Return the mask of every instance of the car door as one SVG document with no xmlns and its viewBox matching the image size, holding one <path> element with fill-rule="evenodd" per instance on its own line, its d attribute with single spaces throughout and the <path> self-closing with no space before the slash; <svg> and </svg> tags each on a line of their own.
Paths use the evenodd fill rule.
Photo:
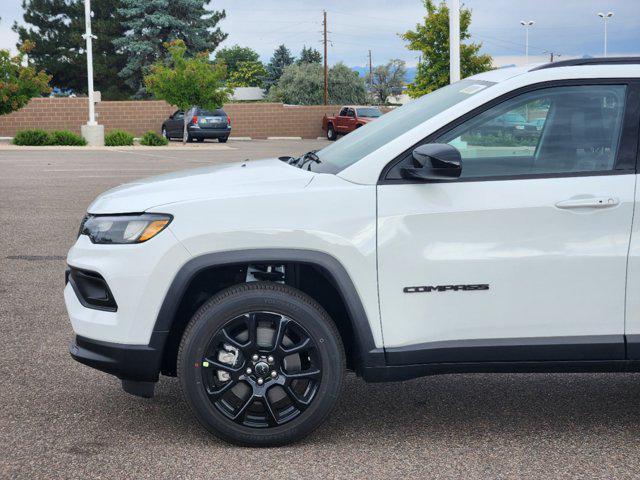
<svg viewBox="0 0 640 480">
<path fill-rule="evenodd" d="M 413 162 L 410 150 L 393 163 L 378 186 L 378 264 L 381 314 L 387 359 L 390 364 L 449 362 L 567 360 L 624 358 L 625 275 L 634 202 L 636 149 L 638 126 L 636 97 L 630 96 L 631 86 L 621 82 L 594 82 L 590 84 L 560 84 L 554 86 L 532 87 L 490 103 L 427 138 L 424 143 L 448 143 L 461 151 L 462 173 L 459 179 L 421 183 L 402 179 L 400 168 Z M 513 127 L 496 120 L 509 113 L 526 116 L 526 120 L 543 119 L 542 127 L 525 137 L 515 137 Z"/>
<path fill-rule="evenodd" d="M 357 119 L 355 109 L 351 108 L 350 107 L 347 111 L 347 117 L 345 122 L 346 124 L 345 129 L 348 133 L 354 130 L 356 125 Z"/>
<path fill-rule="evenodd" d="M 172 137 L 182 137 L 184 125 L 184 112 L 178 110 L 173 114 L 169 124 L 170 129 L 170 133 Z"/>
<path fill-rule="evenodd" d="M 347 107 L 343 107 L 340 111 L 336 117 L 336 131 L 340 133 L 345 133 L 346 131 L 346 127 L 348 119 L 347 113 L 348 109 Z"/>
</svg>

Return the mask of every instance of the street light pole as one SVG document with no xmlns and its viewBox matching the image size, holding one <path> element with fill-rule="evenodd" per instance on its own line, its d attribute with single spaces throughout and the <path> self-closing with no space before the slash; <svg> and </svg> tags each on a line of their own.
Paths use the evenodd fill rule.
<svg viewBox="0 0 640 480">
<path fill-rule="evenodd" d="M 85 28 L 86 32 L 83 36 L 86 40 L 87 67 L 88 85 L 89 113 L 89 120 L 86 125 L 96 125 L 95 116 L 94 94 L 93 73 L 92 41 L 91 22 L 91 13 L 90 0 L 85 0 Z"/>
<path fill-rule="evenodd" d="M 100 146 L 104 145 L 104 127 L 96 122 L 95 117 L 95 103 L 94 94 L 93 71 L 92 40 L 94 37 L 91 31 L 91 9 L 90 0 L 84 0 L 85 12 L 85 33 L 83 36 L 86 41 L 87 69 L 88 86 L 89 118 L 87 124 L 81 126 L 81 130 L 82 136 L 86 139 L 88 144 L 94 146 Z"/>
<path fill-rule="evenodd" d="M 529 63 L 528 59 L 529 53 L 529 28 L 535 24 L 536 23 L 532 20 L 528 20 L 530 21 L 521 21 L 520 23 L 525 29 L 525 63 L 527 64 Z"/>
<path fill-rule="evenodd" d="M 460 0 L 449 0 L 449 8 L 450 58 L 450 84 L 459 81 L 461 77 L 460 60 Z"/>
<path fill-rule="evenodd" d="M 601 13 L 596 14 L 603 20 L 604 24 L 604 57 L 607 57 L 607 27 L 608 19 L 610 19 L 614 14 L 610 11 L 606 13 L 607 14 Z"/>
</svg>

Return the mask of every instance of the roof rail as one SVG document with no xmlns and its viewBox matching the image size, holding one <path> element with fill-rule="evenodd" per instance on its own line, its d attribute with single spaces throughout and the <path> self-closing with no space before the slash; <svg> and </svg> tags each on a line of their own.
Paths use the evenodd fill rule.
<svg viewBox="0 0 640 480">
<path fill-rule="evenodd" d="M 640 64 L 640 56 L 629 56 L 627 57 L 605 57 L 585 58 L 565 60 L 540 65 L 530 70 L 532 71 L 570 66 L 602 65 Z"/>
</svg>

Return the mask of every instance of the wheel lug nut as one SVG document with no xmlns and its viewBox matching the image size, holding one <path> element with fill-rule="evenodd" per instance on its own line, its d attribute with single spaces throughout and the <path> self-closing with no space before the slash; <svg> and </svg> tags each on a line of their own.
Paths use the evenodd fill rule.
<svg viewBox="0 0 640 480">
<path fill-rule="evenodd" d="M 265 381 L 261 378 L 260 377 L 257 381 L 258 385 L 262 385 L 264 382 Z"/>
<path fill-rule="evenodd" d="M 278 374 L 277 373 L 274 369 L 271 373 L 271 377 L 274 378 L 276 378 Z"/>
<path fill-rule="evenodd" d="M 268 360 L 268 363 L 273 363 L 275 359 L 274 358 L 273 356 L 269 356 L 267 360 Z"/>
<path fill-rule="evenodd" d="M 251 368 L 247 368 L 246 371 L 247 374 L 251 374 L 252 373 L 252 369 Z"/>
<path fill-rule="evenodd" d="M 253 362 L 254 361 L 257 361 L 259 358 L 258 354 L 254 354 L 252 357 Z"/>
</svg>

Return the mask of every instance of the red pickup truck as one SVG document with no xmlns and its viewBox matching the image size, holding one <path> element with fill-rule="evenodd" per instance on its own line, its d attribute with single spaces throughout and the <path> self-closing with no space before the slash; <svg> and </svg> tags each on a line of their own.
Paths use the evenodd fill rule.
<svg viewBox="0 0 640 480">
<path fill-rule="evenodd" d="M 339 135 L 344 135 L 381 116 L 383 114 L 378 107 L 372 106 L 343 106 L 340 110 L 337 116 L 323 116 L 323 130 L 329 140 L 336 140 Z"/>
</svg>

